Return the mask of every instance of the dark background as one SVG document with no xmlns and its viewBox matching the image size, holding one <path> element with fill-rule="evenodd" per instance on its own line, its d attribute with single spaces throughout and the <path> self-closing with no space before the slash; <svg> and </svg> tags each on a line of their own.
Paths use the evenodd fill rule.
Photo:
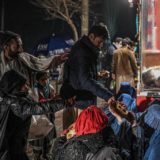
<svg viewBox="0 0 160 160">
<path fill-rule="evenodd" d="M 44 12 L 36 7 L 29 3 L 29 0 L 4 0 L 4 6 L 5 10 L 4 15 L 4 29 L 13 31 L 20 34 L 22 37 L 25 51 L 32 52 L 33 49 L 37 42 L 45 37 L 54 33 L 66 35 L 73 35 L 71 30 L 66 23 L 60 20 L 46 20 Z M 136 11 L 135 8 L 130 8 L 126 0 L 98 0 L 98 4 L 96 5 L 96 9 L 94 5 L 90 8 L 94 11 L 95 15 L 90 14 L 90 25 L 100 22 L 104 22 L 108 27 L 110 31 L 111 37 L 112 39 L 116 36 L 127 37 L 131 37 L 133 40 L 136 31 L 135 26 L 135 15 Z M 80 31 L 80 23 L 77 18 L 77 26 Z"/>
</svg>

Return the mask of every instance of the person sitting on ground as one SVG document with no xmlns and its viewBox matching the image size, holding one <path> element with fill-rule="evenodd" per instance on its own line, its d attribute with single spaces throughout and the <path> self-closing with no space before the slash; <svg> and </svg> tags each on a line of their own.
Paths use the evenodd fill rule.
<svg viewBox="0 0 160 160">
<path fill-rule="evenodd" d="M 132 157 L 131 160 L 143 160 L 141 159 L 148 160 L 159 160 L 160 144 L 160 100 L 156 100 L 151 103 L 151 105 L 146 109 L 147 110 L 139 115 L 138 113 L 139 117 L 137 121 L 137 125 L 133 127 L 130 123 L 129 123 L 119 114 L 115 112 L 113 108 L 110 108 L 110 109 L 112 113 L 117 119 L 120 126 L 119 130 L 119 134 L 122 138 L 120 144 L 126 145 L 127 148 L 130 148 L 131 153 Z"/>
<path fill-rule="evenodd" d="M 110 159 L 111 160 L 121 160 L 118 149 L 112 147 L 115 147 L 115 141 L 116 141 L 113 133 L 111 129 L 107 126 L 108 122 L 108 118 L 97 106 L 91 105 L 82 111 L 75 122 L 69 129 L 66 133 L 66 136 L 61 137 L 57 139 L 54 146 L 53 153 L 54 160 L 77 160 L 75 159 L 82 160 L 102 160 L 102 159 L 106 160 Z"/>
</svg>

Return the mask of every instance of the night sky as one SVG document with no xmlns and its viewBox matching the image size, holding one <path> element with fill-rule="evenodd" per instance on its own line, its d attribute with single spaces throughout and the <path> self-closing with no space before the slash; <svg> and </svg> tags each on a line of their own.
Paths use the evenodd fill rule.
<svg viewBox="0 0 160 160">
<path fill-rule="evenodd" d="M 10 30 L 20 34 L 22 37 L 25 51 L 32 52 L 33 48 L 37 42 L 47 36 L 53 34 L 51 33 L 66 34 L 71 34 L 71 30 L 68 26 L 67 28 L 65 23 L 59 20 L 45 20 L 45 17 L 44 12 L 31 4 L 30 4 L 28 0 L 4 0 L 5 2 L 5 15 L 4 19 L 5 27 L 4 25 L 5 30 Z"/>
<path fill-rule="evenodd" d="M 71 29 L 66 25 L 66 23 L 59 20 L 45 20 L 45 17 L 44 12 L 36 7 L 29 3 L 29 0 L 4 0 L 5 5 L 4 26 L 5 30 L 10 30 L 20 34 L 22 37 L 25 51 L 30 52 L 32 51 L 37 42 L 45 37 L 54 33 L 69 35 L 73 34 L 72 33 Z M 133 15 L 128 14 L 129 12 L 125 9 L 123 9 L 123 10 L 120 15 L 122 16 L 118 18 L 117 24 L 118 28 L 118 29 L 116 34 L 121 36 L 124 37 L 130 35 L 133 37 L 135 33 L 135 24 L 134 20 Z M 99 5 L 99 9 L 95 10 L 101 12 L 106 10 L 105 8 L 101 8 Z M 102 0 L 102 4 L 104 1 L 107 2 L 105 1 L 107 0 Z M 101 18 L 105 20 L 106 17 Z"/>
</svg>

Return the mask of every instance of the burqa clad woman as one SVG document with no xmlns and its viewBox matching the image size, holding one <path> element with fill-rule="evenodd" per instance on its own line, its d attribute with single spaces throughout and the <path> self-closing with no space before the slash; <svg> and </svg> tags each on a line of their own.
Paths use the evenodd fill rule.
<svg viewBox="0 0 160 160">
<path fill-rule="evenodd" d="M 25 148 L 30 124 L 31 120 L 31 115 L 42 114 L 50 112 L 55 112 L 63 108 L 64 105 L 63 105 L 61 100 L 55 100 L 43 103 L 37 103 L 32 100 L 29 98 L 28 93 L 28 87 L 26 81 L 26 79 L 19 73 L 13 70 L 9 70 L 11 71 L 6 72 L 2 78 L 0 82 L 0 160 L 28 160 L 28 158 L 26 154 L 25 153 Z"/>
</svg>

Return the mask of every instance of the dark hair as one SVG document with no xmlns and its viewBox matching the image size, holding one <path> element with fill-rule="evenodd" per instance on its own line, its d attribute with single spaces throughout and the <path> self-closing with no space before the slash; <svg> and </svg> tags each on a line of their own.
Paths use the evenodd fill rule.
<svg viewBox="0 0 160 160">
<path fill-rule="evenodd" d="M 116 37 L 115 40 L 115 42 L 119 43 L 122 42 L 123 39 L 120 37 Z"/>
<path fill-rule="evenodd" d="M 48 78 L 49 76 L 47 72 L 41 72 L 43 71 L 39 72 L 36 74 L 36 80 L 38 81 L 43 77 Z"/>
<path fill-rule="evenodd" d="M 89 32 L 88 34 L 89 36 L 92 32 L 95 36 L 99 37 L 102 37 L 104 39 L 108 39 L 109 35 L 108 31 L 107 26 L 103 24 L 98 24 L 100 25 L 96 25 L 92 26 L 92 27 Z"/>
</svg>

